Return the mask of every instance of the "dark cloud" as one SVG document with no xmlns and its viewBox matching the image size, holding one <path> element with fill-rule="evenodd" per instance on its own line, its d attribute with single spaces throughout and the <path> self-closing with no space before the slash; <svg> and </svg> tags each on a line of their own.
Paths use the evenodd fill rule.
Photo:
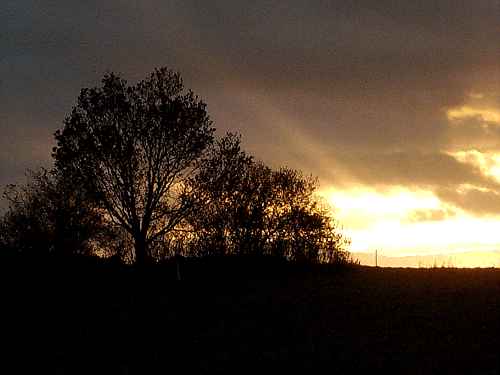
<svg viewBox="0 0 500 375">
<path fill-rule="evenodd" d="M 475 149 L 482 152 L 500 151 L 500 123 L 491 121 L 486 121 L 480 116 L 472 116 L 457 120 L 453 120 L 450 125 L 446 129 L 447 148 L 450 150 L 462 150 Z"/>
<path fill-rule="evenodd" d="M 323 185 L 330 183 L 342 184 L 350 174 L 367 184 L 449 185 L 466 183 L 491 187 L 491 182 L 472 167 L 458 162 L 441 151 L 467 146 L 497 148 L 499 136 L 497 129 L 463 125 L 451 128 L 445 110 L 467 104 L 469 92 L 481 92 L 498 101 L 500 82 L 498 59 L 498 0 L 482 0 L 458 3 L 452 0 L 407 2 L 359 0 L 349 1 L 258 1 L 248 2 L 223 0 L 208 2 L 189 0 L 159 1 L 49 1 L 7 0 L 0 14 L 0 104 L 0 149 L 8 150 L 0 153 L 0 183 L 23 175 L 23 169 L 41 162 L 48 164 L 53 131 L 59 127 L 82 87 L 95 85 L 106 70 L 118 71 L 131 81 L 142 78 L 156 66 L 166 65 L 181 71 L 187 84 L 205 99 L 220 131 L 233 130 L 242 132 L 246 148 L 270 164 L 287 164 L 319 175 Z"/>
<path fill-rule="evenodd" d="M 489 190 L 484 190 L 472 188 L 464 191 L 458 191 L 455 189 L 438 189 L 436 192 L 438 197 L 442 200 L 457 207 L 477 216 L 488 215 L 500 215 L 500 193 Z"/>
<path fill-rule="evenodd" d="M 348 154 L 338 158 L 338 162 L 346 167 L 352 174 L 354 181 L 369 185 L 397 185 L 433 188 L 440 187 L 445 188 L 465 184 L 489 188 L 499 188 L 500 186 L 496 181 L 483 175 L 478 167 L 468 163 L 463 163 L 448 154 L 442 153 L 395 152 L 382 154 Z"/>
</svg>

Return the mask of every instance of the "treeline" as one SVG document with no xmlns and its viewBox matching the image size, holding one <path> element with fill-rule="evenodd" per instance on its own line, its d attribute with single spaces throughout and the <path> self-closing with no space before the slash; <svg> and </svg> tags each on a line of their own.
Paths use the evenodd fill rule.
<svg viewBox="0 0 500 375">
<path fill-rule="evenodd" d="M 82 90 L 75 106 L 64 122 L 63 128 L 55 133 L 56 146 L 53 150 L 54 169 L 30 172 L 26 185 L 7 187 L 4 194 L 9 206 L 0 221 L 0 247 L 27 254 L 45 253 L 94 255 L 118 258 L 122 262 L 142 264 L 160 261 L 175 255 L 192 256 L 271 255 L 293 261 L 319 263 L 350 263 L 348 250 L 349 240 L 342 233 L 329 208 L 316 197 L 317 180 L 290 168 L 271 169 L 242 150 L 239 136 L 233 134 L 217 137 L 204 103 L 191 91 L 185 89 L 179 74 L 162 67 L 136 85 L 131 85 L 115 74 L 104 75 L 101 86 Z"/>
</svg>

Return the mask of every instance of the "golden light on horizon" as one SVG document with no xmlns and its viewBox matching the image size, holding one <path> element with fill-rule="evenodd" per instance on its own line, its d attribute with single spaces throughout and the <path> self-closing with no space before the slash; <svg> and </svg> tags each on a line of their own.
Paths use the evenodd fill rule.
<svg viewBox="0 0 500 375">
<path fill-rule="evenodd" d="M 335 207 L 335 214 L 343 225 L 346 233 L 352 240 L 351 252 L 372 253 L 376 250 L 389 257 L 418 256 L 430 256 L 437 254 L 448 256 L 454 267 L 482 267 L 500 266 L 500 253 L 496 254 L 496 250 L 500 249 L 500 218 L 493 217 L 487 218 L 475 217 L 455 208 L 452 214 L 449 206 L 438 198 L 433 192 L 421 189 L 392 188 L 382 191 L 366 188 L 355 188 L 351 190 L 328 189 L 319 193 Z M 416 257 L 413 266 L 417 266 Z M 435 216 L 434 213 L 443 213 Z"/>
</svg>

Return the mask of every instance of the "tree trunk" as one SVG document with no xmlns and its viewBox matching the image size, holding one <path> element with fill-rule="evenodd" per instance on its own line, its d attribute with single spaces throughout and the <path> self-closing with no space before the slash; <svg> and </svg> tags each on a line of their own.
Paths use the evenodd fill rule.
<svg viewBox="0 0 500 375">
<path fill-rule="evenodd" d="M 135 255 L 136 265 L 140 267 L 144 266 L 147 262 L 148 260 L 147 247 L 147 243 L 145 238 L 146 237 L 141 234 L 143 233 L 138 233 L 134 238 Z"/>
</svg>

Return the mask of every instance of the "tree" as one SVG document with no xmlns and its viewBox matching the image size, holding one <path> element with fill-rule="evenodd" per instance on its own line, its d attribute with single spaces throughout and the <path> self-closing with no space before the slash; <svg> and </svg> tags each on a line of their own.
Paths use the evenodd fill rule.
<svg viewBox="0 0 500 375">
<path fill-rule="evenodd" d="M 213 144 L 199 163 L 199 173 L 189 180 L 193 202 L 198 210 L 188 217 L 188 224 L 193 234 L 189 246 L 202 255 L 224 255 L 249 252 L 248 244 L 243 240 L 252 227 L 250 217 L 262 217 L 250 209 L 251 202 L 264 197 L 257 189 L 262 179 L 254 175 L 257 169 L 254 165 L 253 158 L 241 150 L 239 136 L 229 134 Z M 256 186 L 249 186 L 253 182 Z"/>
<path fill-rule="evenodd" d="M 31 172 L 27 174 L 28 182 L 24 185 L 9 185 L 5 191 L 4 195 L 9 205 L 6 213 L 0 220 L 0 243 L 2 247 L 34 255 L 41 255 L 49 253 L 64 254 L 88 254 L 92 252 L 93 248 L 92 244 L 98 242 L 109 244 L 114 236 L 112 229 L 105 224 L 102 214 L 89 205 L 80 191 L 70 182 L 64 180 L 54 171 L 43 169 L 35 172 Z"/>
<path fill-rule="evenodd" d="M 150 260 L 148 247 L 158 239 L 175 230 L 192 208 L 186 181 L 194 173 L 196 162 L 213 140 L 213 128 L 204 103 L 191 91 L 185 89 L 180 75 L 165 68 L 156 69 L 148 78 L 130 87 L 124 79 L 113 73 L 104 76 L 101 87 L 82 89 L 76 105 L 65 121 L 63 129 L 56 132 L 55 137 L 57 144 L 53 151 L 56 169 L 64 176 L 78 185 L 93 204 L 102 209 L 107 220 L 122 228 L 133 239 L 136 263 L 143 264 Z"/>
<path fill-rule="evenodd" d="M 49 204 L 47 191 L 51 183 L 45 171 L 41 173 L 34 174 L 32 181 L 24 186 L 8 185 L 3 193 L 4 197 L 8 203 L 8 208 L 0 222 L 0 240 L 2 247 L 20 252 L 32 254 L 42 249 L 49 253 L 53 246 L 54 231 L 49 224 L 52 210 Z"/>
<path fill-rule="evenodd" d="M 332 208 L 324 203 L 316 194 L 319 181 L 311 176 L 305 176 L 299 171 L 288 168 L 282 168 L 272 172 L 271 180 L 272 190 L 272 202 L 268 210 L 267 233 L 273 251 L 288 259 L 300 262 L 335 263 L 341 263 L 349 261 L 349 256 L 347 249 L 350 244 L 350 239 L 343 234 L 332 214 Z"/>
<path fill-rule="evenodd" d="M 347 248 L 349 241 L 341 232 L 331 214 L 331 210 L 320 202 L 315 195 L 317 180 L 292 169 L 284 168 L 273 170 L 249 156 L 241 150 L 239 137 L 230 134 L 214 144 L 200 162 L 199 173 L 190 180 L 191 190 L 197 194 L 198 210 L 187 219 L 194 234 L 190 246 L 205 255 L 210 254 L 224 255 L 231 254 L 269 254 L 296 261 L 337 263 L 348 260 Z"/>
</svg>

